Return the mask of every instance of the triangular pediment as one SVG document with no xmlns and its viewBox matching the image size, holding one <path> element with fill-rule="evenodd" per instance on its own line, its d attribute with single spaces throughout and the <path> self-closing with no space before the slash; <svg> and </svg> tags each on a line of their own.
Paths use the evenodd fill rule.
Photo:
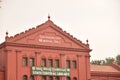
<svg viewBox="0 0 120 80">
<path fill-rule="evenodd" d="M 40 45 L 51 46 L 64 47 L 73 48 L 88 49 L 90 48 L 85 44 L 84 44 L 80 41 L 75 38 L 74 38 L 69 34 L 67 33 L 57 26 L 50 20 L 48 20 L 48 21 L 41 25 L 37 26 L 37 27 L 24 32 L 24 33 L 19 34 L 14 36 L 15 37 L 8 37 L 7 40 L 9 42 L 17 43 L 28 44 Z"/>
</svg>

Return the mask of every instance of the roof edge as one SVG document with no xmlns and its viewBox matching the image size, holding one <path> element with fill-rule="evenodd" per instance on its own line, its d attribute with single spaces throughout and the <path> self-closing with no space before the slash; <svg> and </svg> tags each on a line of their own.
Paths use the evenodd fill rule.
<svg viewBox="0 0 120 80">
<path fill-rule="evenodd" d="M 119 71 L 120 71 L 120 66 L 118 65 L 114 62 L 113 63 L 112 61 L 111 66 Z"/>
</svg>

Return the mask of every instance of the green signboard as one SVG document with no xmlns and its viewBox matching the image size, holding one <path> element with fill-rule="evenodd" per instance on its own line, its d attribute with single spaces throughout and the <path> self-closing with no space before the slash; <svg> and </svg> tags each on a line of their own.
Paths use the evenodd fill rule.
<svg viewBox="0 0 120 80">
<path fill-rule="evenodd" d="M 32 75 L 43 75 L 56 76 L 70 76 L 70 69 L 68 68 L 53 68 L 43 67 L 39 67 L 33 66 L 32 69 Z"/>
</svg>

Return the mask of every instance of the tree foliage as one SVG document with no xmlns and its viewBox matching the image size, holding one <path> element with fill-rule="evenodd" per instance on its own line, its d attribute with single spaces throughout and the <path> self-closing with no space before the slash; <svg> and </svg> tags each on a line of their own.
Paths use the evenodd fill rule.
<svg viewBox="0 0 120 80">
<path fill-rule="evenodd" d="M 118 55 L 114 58 L 110 57 L 104 59 L 106 60 L 93 60 L 92 59 L 91 64 L 98 65 L 110 65 L 113 61 L 117 63 L 116 64 L 120 65 L 120 54 Z"/>
<path fill-rule="evenodd" d="M 120 65 L 120 54 L 116 56 L 116 62 L 119 66 Z"/>
</svg>

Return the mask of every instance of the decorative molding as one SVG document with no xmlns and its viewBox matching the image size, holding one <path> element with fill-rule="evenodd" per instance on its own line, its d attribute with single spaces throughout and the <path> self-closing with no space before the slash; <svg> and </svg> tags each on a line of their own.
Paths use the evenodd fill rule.
<svg viewBox="0 0 120 80">
<path fill-rule="evenodd" d="M 3 51 L 8 52 L 12 52 L 12 49 L 6 49 Z"/>
<path fill-rule="evenodd" d="M 15 50 L 16 53 L 21 53 L 23 51 L 21 50 Z"/>
<path fill-rule="evenodd" d="M 85 57 L 90 57 L 88 58 L 92 57 L 88 54 L 89 55 L 85 55 Z"/>
<path fill-rule="evenodd" d="M 64 53 L 60 53 L 60 56 L 65 56 L 65 54 Z"/>
<path fill-rule="evenodd" d="M 35 51 L 35 54 L 41 54 L 41 52 L 39 51 Z"/>
<path fill-rule="evenodd" d="M 34 33 L 36 33 L 36 32 L 41 30 L 42 28 L 49 27 L 53 28 L 55 30 L 65 36 L 69 39 L 71 40 L 80 46 L 84 48 L 89 49 L 89 48 L 88 44 L 86 44 L 74 37 L 72 36 L 74 35 L 71 35 L 65 31 L 64 31 L 50 20 L 49 20 L 44 23 L 40 25 L 35 28 L 31 28 L 31 29 L 24 31 L 26 32 L 22 32 L 19 34 L 14 35 L 16 36 L 7 37 L 6 42 L 16 42 L 16 41 L 21 39 Z"/>
<path fill-rule="evenodd" d="M 21 47 L 34 48 L 46 49 L 57 50 L 61 50 L 70 51 L 83 52 L 90 52 L 91 50 L 90 49 L 86 49 L 74 48 L 62 47 L 52 46 L 38 45 L 28 44 L 14 43 L 7 42 L 6 46 L 10 46 Z"/>
<path fill-rule="evenodd" d="M 77 55 L 77 57 L 82 57 L 82 55 Z"/>
</svg>

